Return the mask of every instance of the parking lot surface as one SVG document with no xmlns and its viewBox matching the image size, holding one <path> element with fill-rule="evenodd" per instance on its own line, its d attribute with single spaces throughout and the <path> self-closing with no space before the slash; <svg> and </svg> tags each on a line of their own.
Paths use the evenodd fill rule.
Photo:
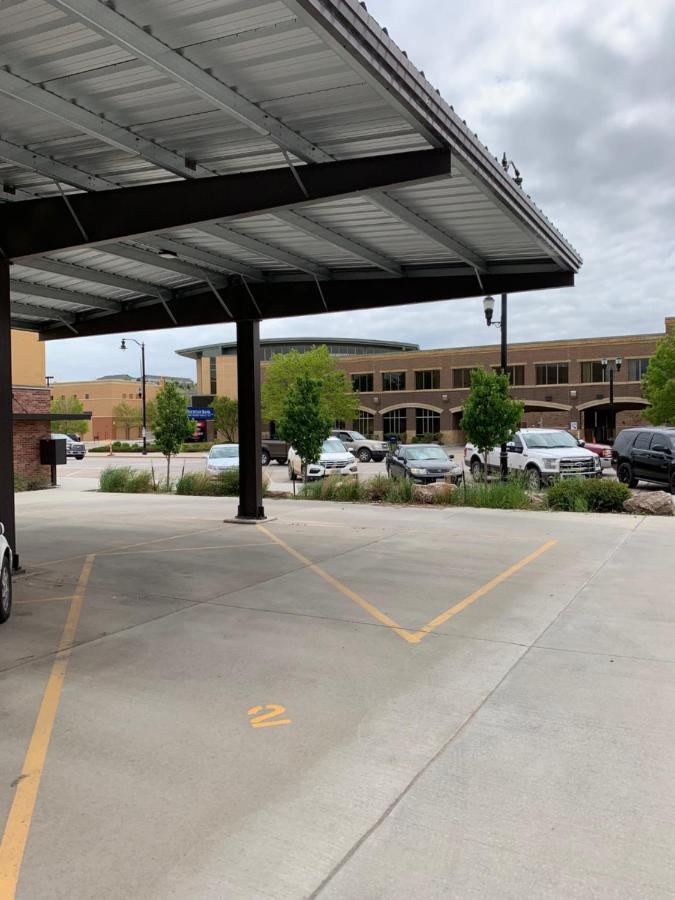
<svg viewBox="0 0 675 900">
<path fill-rule="evenodd" d="M 671 897 L 675 891 L 675 607 L 672 601 L 673 521 L 627 517 L 448 509 L 405 509 L 269 500 L 266 511 L 275 519 L 262 526 L 224 525 L 236 502 L 215 498 L 98 494 L 57 490 L 18 496 L 20 547 L 27 574 L 15 580 L 15 615 L 0 631 L 0 823 L 0 898 L 117 898 L 374 898 Z"/>
</svg>

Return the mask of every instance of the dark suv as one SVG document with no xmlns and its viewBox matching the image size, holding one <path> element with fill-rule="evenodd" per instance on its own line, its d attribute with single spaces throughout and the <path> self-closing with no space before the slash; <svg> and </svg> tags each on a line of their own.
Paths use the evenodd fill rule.
<svg viewBox="0 0 675 900">
<path fill-rule="evenodd" d="M 670 489 L 671 493 L 675 494 L 675 427 L 654 427 L 652 428 L 629 428 L 621 431 L 615 440 L 613 448 L 613 462 L 619 481 L 634 488 L 640 480 L 658 483 Z"/>
</svg>

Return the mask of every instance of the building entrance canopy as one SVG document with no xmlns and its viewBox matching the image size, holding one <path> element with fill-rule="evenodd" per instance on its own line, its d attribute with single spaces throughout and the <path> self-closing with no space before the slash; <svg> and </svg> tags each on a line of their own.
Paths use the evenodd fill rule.
<svg viewBox="0 0 675 900">
<path fill-rule="evenodd" d="M 235 322 L 572 285 L 581 260 L 577 253 L 357 0 L 292 0 L 197 3 L 193 0 L 117 0 L 113 7 L 96 0 L 31 0 L 0 7 L 4 67 L 0 71 L 0 260 L 0 325 L 39 331 L 44 339 L 219 322 Z M 0 427 L 11 420 L 3 398 Z M 0 378 L 8 378 L 5 358 Z"/>
</svg>

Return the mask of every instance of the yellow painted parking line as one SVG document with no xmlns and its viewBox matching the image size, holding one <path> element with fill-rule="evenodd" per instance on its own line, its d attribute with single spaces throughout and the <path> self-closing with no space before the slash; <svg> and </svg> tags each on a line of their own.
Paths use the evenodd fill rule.
<svg viewBox="0 0 675 900">
<path fill-rule="evenodd" d="M 550 540 L 542 545 L 536 550 L 500 574 L 432 620 L 412 636 L 413 642 L 419 642 L 427 635 L 456 615 L 481 598 L 553 547 L 558 541 Z"/>
<path fill-rule="evenodd" d="M 68 601 L 73 599 L 73 595 L 72 594 L 65 596 L 61 596 L 41 598 L 36 598 L 20 600 L 15 600 L 13 605 L 21 605 L 37 603 L 47 603 L 61 601 Z"/>
<path fill-rule="evenodd" d="M 313 563 L 306 557 L 291 547 L 279 537 L 261 525 L 256 525 L 258 529 L 304 565 L 345 596 L 354 602 L 380 622 L 390 628 L 404 640 L 412 642 L 414 636 L 375 606 L 328 573 L 319 566 Z"/>
<path fill-rule="evenodd" d="M 7 820 L 0 847 L 0 900 L 14 900 L 22 862 L 26 846 L 53 727 L 60 700 L 67 668 L 80 617 L 84 598 L 95 558 L 95 553 L 87 556 L 82 568 L 52 668 L 37 717 L 20 776 L 17 780 L 14 798 Z"/>
<path fill-rule="evenodd" d="M 380 622 L 390 628 L 407 643 L 416 644 L 429 634 L 482 597 L 486 595 L 553 547 L 558 541 L 550 540 L 445 611 L 414 633 L 403 627 L 371 603 L 289 545 L 278 536 L 262 525 L 258 525 L 257 528 L 304 565 L 345 596 L 354 602 Z"/>
</svg>

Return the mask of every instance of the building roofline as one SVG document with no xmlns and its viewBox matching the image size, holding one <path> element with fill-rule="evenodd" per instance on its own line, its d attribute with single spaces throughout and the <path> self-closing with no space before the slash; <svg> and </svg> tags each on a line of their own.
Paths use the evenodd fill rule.
<svg viewBox="0 0 675 900">
<path fill-rule="evenodd" d="M 362 345 L 387 348 L 387 352 L 395 352 L 394 348 L 399 347 L 401 352 L 420 351 L 419 344 L 400 341 L 391 341 L 359 338 L 323 337 L 307 336 L 309 337 L 267 338 L 259 340 L 262 347 L 277 344 L 300 344 L 313 343 L 319 345 L 343 344 L 352 345 Z M 208 355 L 208 351 L 218 351 L 223 348 L 236 349 L 236 341 L 224 341 L 211 344 L 175 350 L 176 354 L 189 358 L 198 359 L 197 354 Z"/>
</svg>

